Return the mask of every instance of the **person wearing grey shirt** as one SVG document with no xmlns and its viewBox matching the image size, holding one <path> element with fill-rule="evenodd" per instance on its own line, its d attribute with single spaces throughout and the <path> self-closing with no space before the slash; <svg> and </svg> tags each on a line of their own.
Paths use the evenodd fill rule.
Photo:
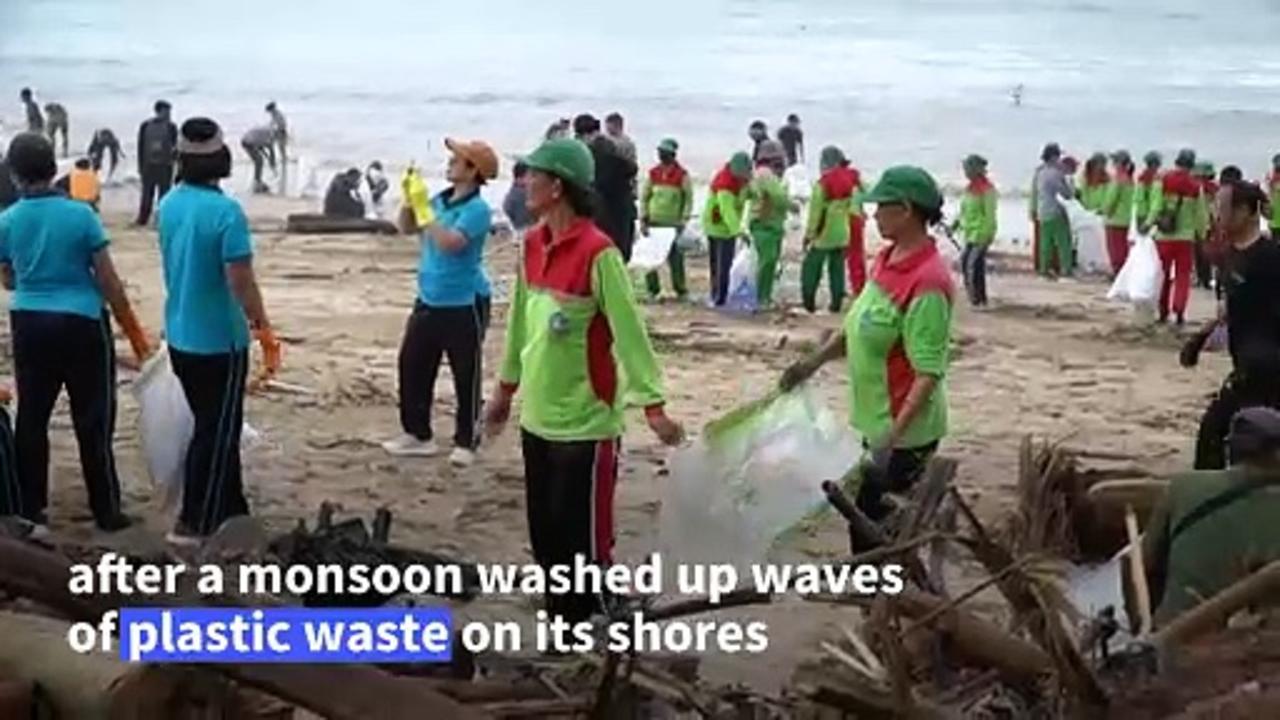
<svg viewBox="0 0 1280 720">
<path fill-rule="evenodd" d="M 276 130 L 270 126 L 260 126 L 251 129 L 244 134 L 241 140 L 242 147 L 249 156 L 253 164 L 254 169 L 253 192 L 257 194 L 269 192 L 269 188 L 262 178 L 264 161 L 269 163 L 273 173 L 277 171 L 275 145 L 277 137 Z"/>
<path fill-rule="evenodd" d="M 1060 164 L 1061 151 L 1055 142 L 1045 147 L 1042 153 L 1043 164 L 1037 169 L 1033 185 L 1034 195 L 1033 199 L 1039 231 L 1038 265 L 1037 270 L 1042 276 L 1057 277 L 1052 267 L 1052 258 L 1057 258 L 1057 269 L 1064 275 L 1071 276 L 1073 265 L 1073 252 L 1069 225 L 1065 209 L 1060 198 L 1072 196 L 1073 190 Z"/>
</svg>

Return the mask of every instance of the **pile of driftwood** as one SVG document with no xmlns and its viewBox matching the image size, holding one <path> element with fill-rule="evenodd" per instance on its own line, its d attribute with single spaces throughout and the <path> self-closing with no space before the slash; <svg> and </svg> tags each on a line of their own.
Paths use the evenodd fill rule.
<svg viewBox="0 0 1280 720">
<path fill-rule="evenodd" d="M 1234 614 L 1261 601 L 1280 599 L 1280 562 L 1262 570 L 1152 634 L 1148 610 L 1133 609 L 1143 627 L 1120 628 L 1115 607 L 1088 618 L 1080 616 L 1065 595 L 1067 562 L 1107 559 L 1126 548 L 1137 536 L 1136 507 L 1146 510 L 1158 481 L 1133 477 L 1142 471 L 1123 465 L 1084 470 L 1081 458 L 1124 463 L 1125 456 L 1076 450 L 1027 437 L 1021 447 L 1017 507 L 991 526 L 981 521 L 951 483 L 957 465 L 948 459 L 935 459 L 887 532 L 868 522 L 834 485 L 827 485 L 829 497 L 848 522 L 854 548 L 873 548 L 855 555 L 852 562 L 900 562 L 909 570 L 910 587 L 899 596 L 814 598 L 860 607 L 862 623 L 823 645 L 827 660 L 800 670 L 796 680 L 807 699 L 853 718 L 1040 718 L 1167 717 L 1156 708 L 1207 707 L 1223 713 L 1185 717 L 1280 717 L 1280 647 L 1266 644 L 1262 630 L 1237 636 L 1214 636 Z M 981 579 L 960 593 L 948 593 L 946 568 L 976 563 Z M 1212 680 L 1196 668 L 1221 665 L 1224 657 L 1233 660 L 1235 672 L 1208 673 Z M 1134 631 L 1139 639 L 1121 644 L 1113 640 L 1122 629 Z M 1242 707 L 1252 712 L 1266 706 L 1268 714 L 1230 714 Z M 1181 707 L 1153 699 L 1162 696 L 1179 697 Z M 1226 646 L 1204 652 L 1203 640 Z M 974 598 L 986 598 L 982 611 L 974 609 Z M 1100 495 L 1121 501 L 1099 504 Z"/>
</svg>

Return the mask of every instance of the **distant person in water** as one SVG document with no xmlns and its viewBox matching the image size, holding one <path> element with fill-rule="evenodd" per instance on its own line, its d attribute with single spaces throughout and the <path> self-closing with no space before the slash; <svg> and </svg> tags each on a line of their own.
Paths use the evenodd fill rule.
<svg viewBox="0 0 1280 720">
<path fill-rule="evenodd" d="M 87 150 L 87 154 L 94 170 L 98 172 L 102 168 L 104 157 L 109 154 L 110 158 L 108 177 L 112 177 L 118 165 L 124 154 L 118 139 L 109 128 L 101 128 L 95 131 Z"/>
<path fill-rule="evenodd" d="M 259 126 L 251 129 L 242 136 L 241 145 L 253 164 L 253 193 L 258 194 L 269 193 L 270 189 L 263 179 L 264 162 L 269 164 L 273 173 L 277 172 L 275 145 L 276 140 L 274 128 L 267 126 Z"/>
<path fill-rule="evenodd" d="M 33 91 L 29 88 L 23 88 L 20 92 L 20 99 L 24 106 L 27 123 L 27 130 L 30 132 L 43 133 L 45 129 L 45 120 L 39 106 L 35 101 Z"/>
<path fill-rule="evenodd" d="M 514 166 L 512 183 L 507 192 L 503 201 L 503 210 L 512 226 L 512 230 L 518 235 L 522 235 L 527 228 L 534 224 L 534 219 L 527 207 L 527 183 L 529 170 L 527 164 L 522 161 L 517 161 Z"/>
<path fill-rule="evenodd" d="M 623 116 L 619 113 L 615 112 L 608 115 L 605 120 L 606 135 L 612 140 L 622 156 L 635 164 L 637 160 L 636 146 L 630 137 L 626 135 Z"/>
<path fill-rule="evenodd" d="M 323 211 L 324 215 L 332 217 L 362 219 L 365 214 L 364 204 L 360 196 L 359 187 L 363 175 L 358 168 L 351 168 L 334 176 L 329 184 L 324 201 Z"/>
<path fill-rule="evenodd" d="M 141 194 L 139 212 L 136 222 L 139 227 L 149 222 L 154 203 L 165 196 L 173 182 L 179 128 L 170 120 L 171 106 L 166 100 L 159 100 L 154 105 L 154 116 L 140 124 L 138 135 L 138 170 L 141 181 Z"/>
<path fill-rule="evenodd" d="M 786 163 L 788 167 L 804 163 L 804 138 L 799 116 L 795 114 L 790 114 L 785 125 L 778 132 L 778 140 L 782 145 L 786 154 Z"/>
<path fill-rule="evenodd" d="M 45 105 L 46 131 L 56 148 L 58 140 L 58 135 L 61 134 L 62 156 L 66 157 L 69 153 L 68 147 L 69 143 L 69 116 L 64 106 L 58 103 L 49 103 Z"/>
<path fill-rule="evenodd" d="M 279 109 L 275 101 L 271 101 L 264 107 L 270 118 L 269 125 L 274 133 L 274 140 L 279 153 L 280 161 L 283 164 L 287 163 L 288 126 L 285 116 Z"/>
<path fill-rule="evenodd" d="M 767 126 L 765 122 L 761 120 L 755 120 L 750 125 L 748 131 L 748 135 L 752 143 L 751 165 L 753 166 L 758 163 L 761 143 L 769 139 L 769 135 Z"/>
</svg>

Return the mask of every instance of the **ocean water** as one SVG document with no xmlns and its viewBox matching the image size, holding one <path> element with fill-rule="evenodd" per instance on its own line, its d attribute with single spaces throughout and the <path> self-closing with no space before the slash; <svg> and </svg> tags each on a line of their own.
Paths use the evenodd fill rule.
<svg viewBox="0 0 1280 720">
<path fill-rule="evenodd" d="M 662 136 L 675 136 L 693 173 L 704 179 L 734 150 L 746 147 L 746 125 L 758 116 L 776 127 L 789 111 L 802 116 L 813 163 L 822 144 L 839 144 L 870 173 L 896 163 L 923 164 L 950 184 L 960 184 L 959 159 L 973 151 L 989 157 L 997 185 L 1008 191 L 1025 187 L 1042 143 L 1054 139 L 1076 155 L 1124 146 L 1135 153 L 1191 145 L 1220 164 L 1232 162 L 1259 176 L 1280 146 L 1280 0 L 1242 0 L 1222 6 L 1207 0 L 887 0 L 653 0 L 627 4 L 516 0 L 445 3 L 428 0 L 226 0 L 202 6 L 163 0 L 0 0 L 0 99 L 5 133 L 22 124 L 17 89 L 32 85 L 41 101 L 58 100 L 70 109 L 74 145 L 84 146 L 95 126 L 112 126 L 131 149 L 136 128 L 159 96 L 173 101 L 177 118 L 206 113 L 222 121 L 231 139 L 265 119 L 264 102 L 276 99 L 289 118 L 302 162 L 311 168 L 415 161 L 429 167 L 443 162 L 442 137 L 456 135 L 488 139 L 506 156 L 529 150 L 554 118 L 585 112 L 623 111 L 644 157 Z M 1023 103 L 1015 107 L 1010 90 L 1024 85 Z"/>
</svg>

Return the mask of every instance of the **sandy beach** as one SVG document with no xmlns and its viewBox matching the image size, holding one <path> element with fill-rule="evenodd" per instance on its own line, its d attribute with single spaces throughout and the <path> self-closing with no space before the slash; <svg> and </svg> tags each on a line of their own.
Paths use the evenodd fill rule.
<svg viewBox="0 0 1280 720">
<path fill-rule="evenodd" d="M 444 460 L 393 459 L 377 443 L 397 432 L 395 356 L 414 293 L 418 241 L 408 237 L 286 235 L 283 215 L 314 208 L 308 203 L 254 196 L 245 203 L 256 236 L 256 265 L 270 314 L 287 347 L 280 380 L 311 392 L 252 396 L 248 402 L 247 419 L 263 435 L 259 445 L 246 453 L 247 482 L 254 513 L 273 530 L 286 529 L 328 500 L 364 517 L 383 505 L 395 512 L 393 540 L 481 561 L 522 562 L 529 559 L 518 436 L 511 429 L 483 449 L 475 466 L 459 473 Z M 1198 414 L 1227 369 L 1224 355 L 1209 355 L 1195 371 L 1178 368 L 1173 330 L 1136 327 L 1129 308 L 1107 303 L 1102 281 L 1045 282 L 1028 274 L 1024 257 L 997 261 L 990 283 L 994 307 L 987 313 L 959 309 L 950 379 L 952 430 L 941 452 L 960 461 L 959 487 L 989 517 L 1012 500 L 1018 441 L 1025 432 L 1070 438 L 1076 447 L 1131 454 L 1154 473 L 1188 468 Z M 670 414 L 693 430 L 739 403 L 764 392 L 787 364 L 839 322 L 834 316 L 787 312 L 752 318 L 721 315 L 702 306 L 670 303 L 645 306 L 665 372 Z M 740 682 L 763 691 L 784 682 L 795 664 L 816 651 L 816 640 L 840 613 L 796 600 L 755 612 L 770 624 L 772 644 L 765 661 L 749 656 L 708 658 L 704 672 L 711 681 Z M 639 560 L 654 548 L 667 454 L 636 415 L 629 424 L 617 501 L 618 560 Z M 134 190 L 109 194 L 104 211 L 116 263 L 145 326 L 155 335 L 162 327 L 163 288 L 154 231 L 128 225 Z M 94 532 L 88 515 L 64 396 L 53 422 L 51 526 L 70 538 L 86 539 Z M 145 519 L 146 528 L 123 535 L 161 534 L 172 521 L 160 513 L 141 459 L 129 371 L 121 371 L 116 446 L 128 511 Z M 515 262 L 514 243 L 500 238 L 491 241 L 487 263 L 498 291 L 485 360 L 486 390 L 492 387 L 505 325 L 506 296 Z M 848 553 L 844 528 L 834 517 L 780 550 L 780 558 L 837 558 Z M 822 370 L 815 383 L 833 411 L 844 417 L 847 385 L 838 366 Z M 437 387 L 437 435 L 449 437 L 453 404 L 451 383 L 443 376 Z M 471 605 L 466 613 L 531 614 L 529 602 L 486 601 Z M 1194 324 L 1214 311 L 1212 295 L 1196 290 L 1188 323 Z M 696 259 L 690 272 L 696 291 L 706 288 L 705 259 Z M 798 237 L 787 244 L 787 279 L 797 273 Z M 0 345 L 10 371 L 8 339 Z M 784 299 L 795 290 L 784 278 Z"/>
</svg>

